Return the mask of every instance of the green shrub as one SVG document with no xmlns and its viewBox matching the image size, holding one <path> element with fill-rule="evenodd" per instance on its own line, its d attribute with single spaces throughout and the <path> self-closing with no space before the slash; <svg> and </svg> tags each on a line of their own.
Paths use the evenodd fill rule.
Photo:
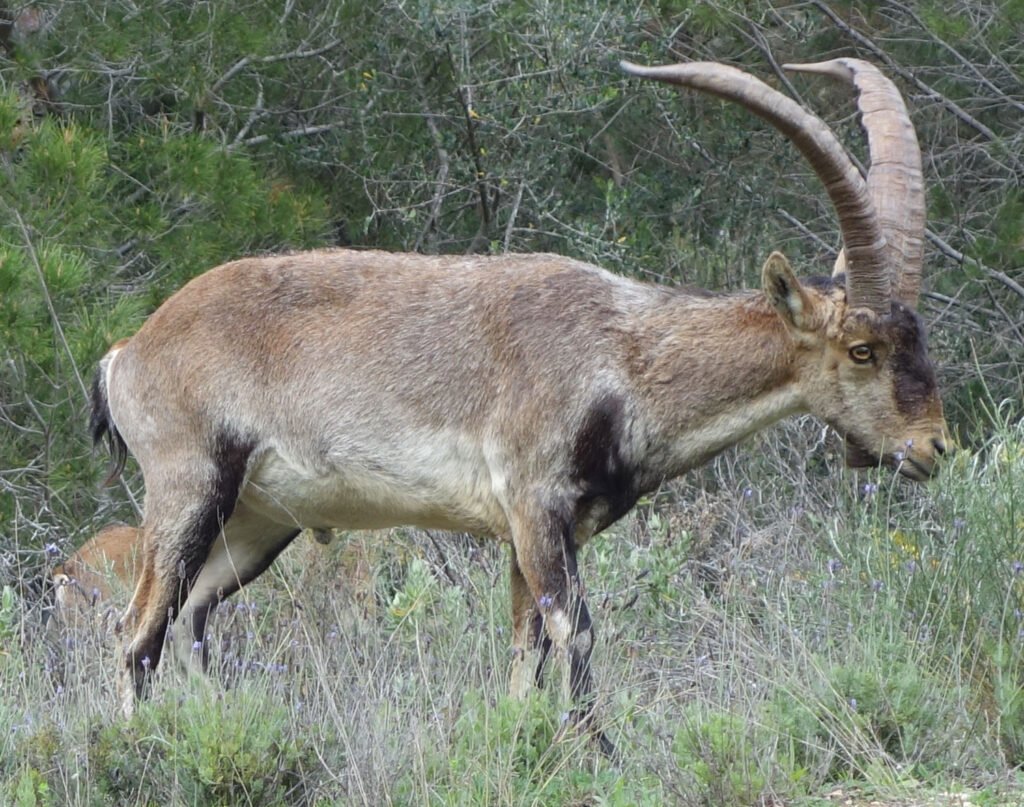
<svg viewBox="0 0 1024 807">
<path fill-rule="evenodd" d="M 561 717 L 542 692 L 522 702 L 503 696 L 492 704 L 477 690 L 466 692 L 448 746 L 426 753 L 421 771 L 403 777 L 396 786 L 402 802 L 471 807 L 489 804 L 559 804 L 654 805 L 663 803 L 664 794 L 654 777 L 625 775 L 600 755 L 591 737 L 564 725 L 567 715 Z"/>
<path fill-rule="evenodd" d="M 699 707 L 693 707 L 684 716 L 675 737 L 673 747 L 676 763 L 695 779 L 702 803 L 710 807 L 717 805 L 761 805 L 766 779 L 759 769 L 759 760 L 764 758 L 763 739 L 756 737 L 754 725 L 738 716 L 723 712 L 709 712 Z"/>
<path fill-rule="evenodd" d="M 113 799 L 129 800 L 137 794 L 158 803 L 270 805 L 304 803 L 315 792 L 321 769 L 315 748 L 294 714 L 258 691 L 244 688 L 211 696 L 194 696 L 175 701 L 142 704 L 135 718 L 126 725 L 115 723 L 102 728 L 90 749 L 89 765 L 106 793 Z"/>
<path fill-rule="evenodd" d="M 875 769 L 880 759 L 899 765 L 940 758 L 953 720 L 949 706 L 960 701 L 945 681 L 930 674 L 924 658 L 904 656 L 913 652 L 913 645 L 879 643 L 862 652 L 852 652 L 848 663 L 829 666 L 823 661 L 821 677 L 799 692 L 779 691 L 766 705 L 766 723 L 779 731 L 783 748 L 789 748 L 793 771 L 812 771 L 816 776 L 831 779 L 863 777 Z"/>
</svg>

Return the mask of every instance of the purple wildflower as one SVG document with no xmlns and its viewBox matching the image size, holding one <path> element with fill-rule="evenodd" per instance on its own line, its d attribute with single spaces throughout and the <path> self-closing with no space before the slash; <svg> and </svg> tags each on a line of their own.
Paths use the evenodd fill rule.
<svg viewBox="0 0 1024 807">
<path fill-rule="evenodd" d="M 539 598 L 538 603 L 543 610 L 547 610 L 551 608 L 553 604 L 553 597 L 548 594 L 544 594 Z"/>
</svg>

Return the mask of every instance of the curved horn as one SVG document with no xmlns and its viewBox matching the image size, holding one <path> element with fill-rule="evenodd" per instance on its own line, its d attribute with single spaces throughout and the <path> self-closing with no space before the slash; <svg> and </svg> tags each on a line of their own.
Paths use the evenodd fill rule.
<svg viewBox="0 0 1024 807">
<path fill-rule="evenodd" d="M 868 141 L 870 156 L 867 184 L 886 242 L 886 251 L 894 296 L 902 302 L 914 308 L 920 289 L 924 255 L 925 199 L 921 155 L 917 137 L 902 97 L 894 84 L 871 63 L 852 57 L 811 64 L 785 64 L 786 70 L 827 75 L 855 87 L 858 93 L 857 102 Z"/>
<path fill-rule="evenodd" d="M 885 239 L 865 182 L 828 126 L 816 116 L 806 111 L 790 98 L 751 75 L 727 65 L 699 62 L 646 68 L 625 61 L 619 64 L 627 73 L 696 89 L 739 104 L 770 123 L 792 141 L 806 158 L 825 187 L 838 216 L 844 244 L 847 269 L 847 292 L 850 305 L 866 307 L 882 315 L 890 313 L 891 297 L 890 275 L 885 248 Z"/>
</svg>

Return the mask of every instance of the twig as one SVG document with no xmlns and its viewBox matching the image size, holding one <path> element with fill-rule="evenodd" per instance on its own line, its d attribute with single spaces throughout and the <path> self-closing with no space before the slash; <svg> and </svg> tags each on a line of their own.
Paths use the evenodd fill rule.
<svg viewBox="0 0 1024 807">
<path fill-rule="evenodd" d="M 235 141 L 225 147 L 229 152 L 240 146 L 248 146 L 259 145 L 275 139 L 293 139 L 317 134 L 332 130 L 345 124 L 341 120 L 333 123 L 302 127 L 284 132 L 276 135 L 259 135 L 239 141 Z"/>
<path fill-rule="evenodd" d="M 967 255 L 955 249 L 934 232 L 926 229 L 926 238 L 944 255 L 960 263 L 969 263 L 977 267 L 983 274 L 996 280 L 1024 299 L 1024 286 L 1003 272 L 991 268 L 975 258 Z"/>
<path fill-rule="evenodd" d="M 519 209 L 523 196 L 525 185 L 525 180 L 520 182 L 517 191 L 505 229 L 503 248 L 505 252 L 509 251 L 512 236 Z"/>
<path fill-rule="evenodd" d="M 466 96 L 466 89 L 460 83 L 456 88 L 454 94 L 462 109 L 466 125 L 468 144 L 475 169 L 479 198 L 481 221 L 478 237 L 482 235 L 486 237 L 491 228 L 491 217 L 485 173 L 475 135 L 475 125 L 471 108 Z M 453 77 L 457 79 L 457 71 L 453 55 L 450 46 L 446 43 L 445 47 Z"/>
<path fill-rule="evenodd" d="M 414 251 L 419 252 L 430 231 L 439 223 L 442 205 L 444 199 L 447 180 L 450 169 L 450 158 L 436 123 L 434 115 L 428 110 L 424 110 L 424 119 L 437 153 L 439 165 L 435 181 L 435 193 L 431 202 L 426 221 L 415 243 Z"/>
<path fill-rule="evenodd" d="M 913 9 L 906 4 L 890 0 L 890 5 L 910 17 L 918 27 L 925 31 L 940 45 L 976 77 L 977 81 L 1001 100 L 1019 111 L 1024 112 L 1024 105 L 1001 90 L 980 71 L 977 66 L 939 36 L 935 34 Z"/>
<path fill-rule="evenodd" d="M 232 142 L 238 142 L 244 139 L 258 120 L 266 116 L 264 108 L 264 91 L 262 81 L 259 81 L 259 89 L 256 101 L 245 123 L 235 136 Z"/>
<path fill-rule="evenodd" d="M 16 219 L 28 254 L 41 286 L 43 297 L 55 331 L 61 344 L 64 349 L 84 397 L 88 400 L 89 394 L 65 335 L 47 286 L 46 280 L 27 226 L 18 210 L 13 210 Z"/>
<path fill-rule="evenodd" d="M 776 208 L 775 211 L 778 216 L 787 222 L 829 255 L 834 256 L 838 254 L 838 249 L 827 242 L 811 230 L 797 218 L 783 208 Z"/>
<path fill-rule="evenodd" d="M 297 50 L 282 54 L 271 55 L 262 57 L 245 56 L 240 59 L 221 76 L 210 88 L 208 95 L 215 95 L 222 87 L 250 64 L 258 64 L 265 65 L 287 60 L 312 58 L 323 54 L 339 46 L 342 40 L 337 39 L 321 47 L 310 50 Z"/>
<path fill-rule="evenodd" d="M 790 95 L 803 106 L 807 106 L 787 75 L 775 58 L 769 44 L 760 28 L 750 21 L 751 32 L 748 37 L 762 54 L 771 67 L 776 76 Z M 742 35 L 745 31 L 737 25 L 739 31 Z"/>
<path fill-rule="evenodd" d="M 829 18 L 838 29 L 868 50 L 884 63 L 894 73 L 915 86 L 930 98 L 943 106 L 963 122 L 991 141 L 997 142 L 999 138 L 994 132 L 967 112 L 957 104 L 916 77 L 897 63 L 883 50 L 870 39 L 844 21 L 821 0 L 812 0 L 811 4 Z"/>
<path fill-rule="evenodd" d="M 431 530 L 422 530 L 428 537 L 441 560 L 441 568 L 453 587 L 465 589 L 456 579 L 450 568 L 450 563 L 444 550 Z"/>
</svg>

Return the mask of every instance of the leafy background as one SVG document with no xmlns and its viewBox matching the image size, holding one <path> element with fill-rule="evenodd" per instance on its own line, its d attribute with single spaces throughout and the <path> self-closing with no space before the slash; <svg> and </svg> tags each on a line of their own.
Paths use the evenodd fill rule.
<svg viewBox="0 0 1024 807">
<path fill-rule="evenodd" d="M 0 774 L 20 803 L 365 801 L 495 803 L 776 803 L 771 799 L 826 798 L 838 782 L 951 790 L 963 780 L 984 798 L 1010 787 L 1024 748 L 1024 706 L 1018 636 L 1024 362 L 1024 2 L 974 2 L 463 2 L 65 1 L 0 4 L 0 484 L 1 680 L 15 698 Z M 783 75 L 781 63 L 856 54 L 882 66 L 906 95 L 924 152 L 929 209 L 926 289 L 922 301 L 950 421 L 966 451 L 933 488 L 915 491 L 887 476 L 846 474 L 819 425 L 805 419 L 783 426 L 662 491 L 589 553 L 585 572 L 610 599 L 600 618 L 599 680 L 626 753 L 620 770 L 591 759 L 586 749 L 549 746 L 559 709 L 503 701 L 507 620 L 501 550 L 463 538 L 445 542 L 411 531 L 339 541 L 369 559 L 360 617 L 304 623 L 296 607 L 331 615 L 355 596 L 326 571 L 334 560 L 294 550 L 253 597 L 269 616 L 217 623 L 247 671 L 236 688 L 176 701 L 172 686 L 126 731 L 113 718 L 107 641 L 42 642 L 38 620 L 47 568 L 109 520 L 135 521 L 142 483 L 130 467 L 124 485 L 101 487 L 107 468 L 85 440 L 86 389 L 96 360 L 190 277 L 238 255 L 331 245 L 439 252 L 558 251 L 643 279 L 724 289 L 754 287 L 767 252 L 782 248 L 805 275 L 827 273 L 838 242 L 833 214 L 817 181 L 782 137 L 733 105 L 625 79 L 616 63 L 715 59 L 750 70 L 820 113 L 861 160 L 865 152 L 848 94 L 823 81 Z M 319 571 L 315 584 L 296 589 L 287 581 Z M 451 653 L 474 661 L 468 670 L 452 669 Z M 295 641 L 293 661 L 277 659 Z"/>
</svg>

